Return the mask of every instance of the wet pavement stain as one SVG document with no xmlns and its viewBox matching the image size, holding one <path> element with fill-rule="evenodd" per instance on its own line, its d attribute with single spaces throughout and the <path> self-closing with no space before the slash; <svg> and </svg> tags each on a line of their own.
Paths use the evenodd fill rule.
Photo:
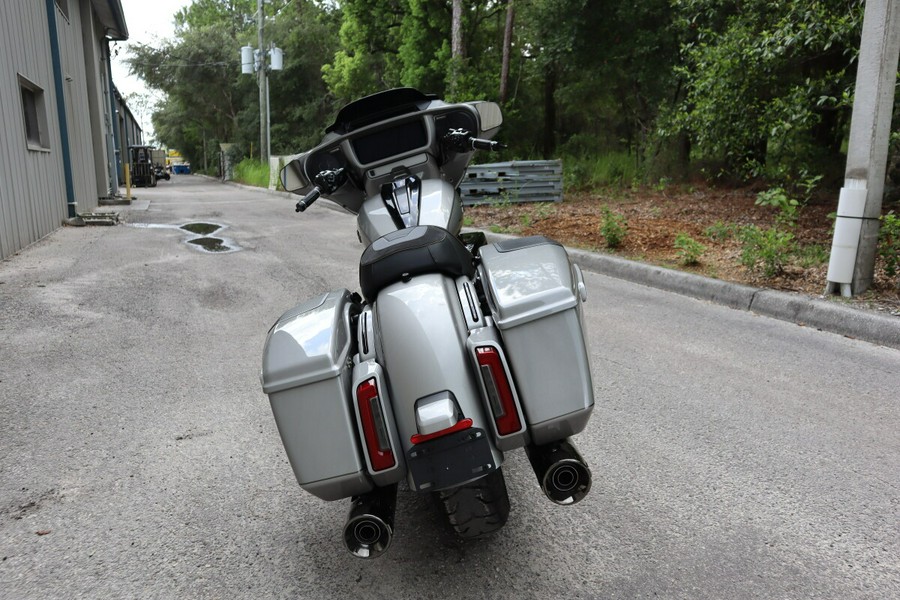
<svg viewBox="0 0 900 600">
<path fill-rule="evenodd" d="M 210 223 L 189 223 L 179 227 L 182 229 L 195 234 L 206 236 L 224 227 L 221 225 Z"/>
<path fill-rule="evenodd" d="M 225 253 L 238 251 L 241 248 L 232 241 L 224 237 L 213 237 L 209 234 L 224 231 L 228 226 L 215 223 L 201 222 L 192 222 L 180 226 L 179 229 L 195 235 L 186 240 L 186 242 L 196 248 L 209 253 Z"/>
<path fill-rule="evenodd" d="M 188 240 L 188 243 L 197 245 L 210 252 L 226 252 L 234 249 L 224 243 L 223 239 L 212 237 L 202 237 L 194 239 Z"/>
<path fill-rule="evenodd" d="M 183 241 L 204 253 L 227 253 L 236 252 L 242 249 L 236 242 L 226 237 L 212 237 L 208 234 L 225 230 L 228 226 L 219 224 L 198 222 L 179 225 L 130 223 L 129 226 L 146 229 L 174 229 L 186 233 L 189 237 Z"/>
</svg>

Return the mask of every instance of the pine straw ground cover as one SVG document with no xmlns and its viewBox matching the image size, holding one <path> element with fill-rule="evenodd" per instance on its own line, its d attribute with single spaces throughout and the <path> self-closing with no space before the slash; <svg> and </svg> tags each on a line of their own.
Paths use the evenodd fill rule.
<svg viewBox="0 0 900 600">
<path fill-rule="evenodd" d="M 598 191 L 567 194 L 563 202 L 486 205 L 465 208 L 465 225 L 478 228 L 517 235 L 543 235 L 570 246 L 600 252 L 612 252 L 622 257 L 748 285 L 818 296 L 822 296 L 826 286 L 827 263 L 832 241 L 833 218 L 829 216 L 836 210 L 837 198 L 815 198 L 800 210 L 796 225 L 788 229 L 794 236 L 796 250 L 788 255 L 782 269 L 772 276 L 743 265 L 741 260 L 743 245 L 738 231 L 753 224 L 764 230 L 775 225 L 776 208 L 755 205 L 758 189 L 721 189 L 703 186 L 673 186 L 625 189 L 613 188 Z M 835 297 L 834 300 L 900 317 L 900 291 L 896 277 L 892 282 L 886 275 L 884 262 L 880 257 L 876 263 L 875 283 L 869 291 L 851 300 Z M 625 231 L 620 247 L 610 250 L 601 232 L 604 216 L 610 213 L 624 217 Z M 675 247 L 679 233 L 702 245 L 697 264 L 684 265 L 685 252 Z"/>
</svg>

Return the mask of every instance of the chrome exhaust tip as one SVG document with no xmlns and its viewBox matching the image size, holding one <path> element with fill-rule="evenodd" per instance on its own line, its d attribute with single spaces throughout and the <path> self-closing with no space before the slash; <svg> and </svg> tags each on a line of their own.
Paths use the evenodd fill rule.
<svg viewBox="0 0 900 600">
<path fill-rule="evenodd" d="M 570 505 L 581 501 L 590 490 L 592 481 L 591 473 L 586 463 L 569 439 L 565 439 L 541 446 L 533 445 L 526 446 L 526 453 L 543 492 L 553 502 L 562 505 Z"/>
<path fill-rule="evenodd" d="M 394 512 L 396 503 L 397 484 L 384 488 L 380 488 L 366 494 L 352 498 L 350 510 L 343 531 L 343 540 L 350 553 L 359 558 L 369 559 L 378 557 L 390 547 L 393 535 Z"/>
</svg>

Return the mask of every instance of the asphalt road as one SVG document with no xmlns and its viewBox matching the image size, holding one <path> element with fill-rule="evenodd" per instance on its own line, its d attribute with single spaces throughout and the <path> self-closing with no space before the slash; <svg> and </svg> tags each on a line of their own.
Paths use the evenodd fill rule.
<svg viewBox="0 0 900 600">
<path fill-rule="evenodd" d="M 900 598 L 900 351 L 589 273 L 586 305 L 597 406 L 587 430 L 575 439 L 596 477 L 591 495 L 575 507 L 556 507 L 541 495 L 523 452 L 509 453 L 504 467 L 513 507 L 508 525 L 491 540 L 460 544 L 442 525 L 433 501 L 401 488 L 393 547 L 375 562 L 355 559 L 344 550 L 340 539 L 347 503 L 325 503 L 301 491 L 293 478 L 257 376 L 266 330 L 283 311 L 313 294 L 340 287 L 355 288 L 358 254 L 353 217 L 319 206 L 297 216 L 288 200 L 188 176 L 177 176 L 152 190 L 137 190 L 138 202 L 121 212 L 127 225 L 63 229 L 0 264 L 0 599 L 93 598 L 841 598 Z M 190 235 L 176 227 L 191 221 L 226 225 L 225 236 L 239 251 L 208 254 L 186 243 Z"/>
</svg>

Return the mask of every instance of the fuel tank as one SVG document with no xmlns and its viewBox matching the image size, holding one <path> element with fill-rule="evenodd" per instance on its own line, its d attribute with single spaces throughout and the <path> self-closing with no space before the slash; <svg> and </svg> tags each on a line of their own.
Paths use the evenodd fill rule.
<svg viewBox="0 0 900 600">
<path fill-rule="evenodd" d="M 461 200 L 458 193 L 450 183 L 439 179 L 422 179 L 413 175 L 382 186 L 381 194 L 371 196 L 365 200 L 358 215 L 357 224 L 361 242 L 367 246 L 376 239 L 405 227 L 413 227 L 417 225 L 434 225 L 447 230 L 456 235 L 461 230 L 462 216 Z"/>
</svg>

